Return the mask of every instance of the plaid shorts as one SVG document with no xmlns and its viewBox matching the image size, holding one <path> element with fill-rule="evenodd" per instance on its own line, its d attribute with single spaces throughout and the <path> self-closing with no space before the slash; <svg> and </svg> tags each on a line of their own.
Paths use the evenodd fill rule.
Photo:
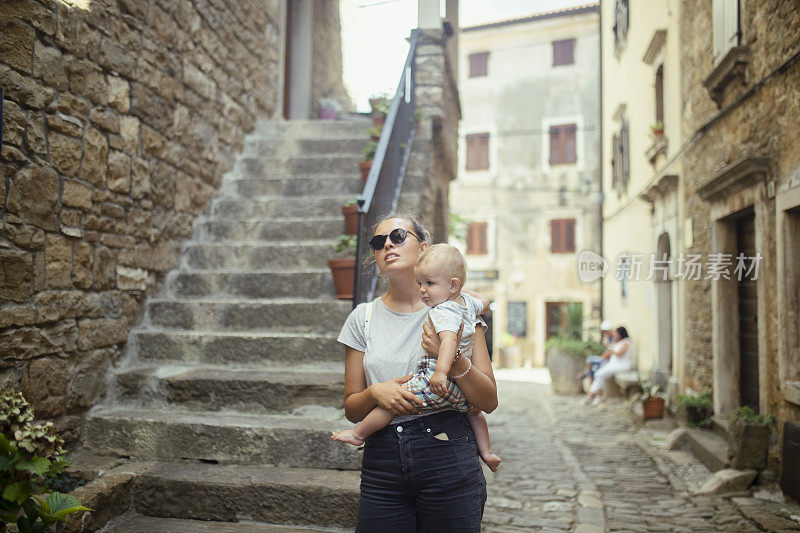
<svg viewBox="0 0 800 533">
<path fill-rule="evenodd" d="M 464 412 L 468 411 L 470 407 L 456 383 L 449 376 L 446 383 L 447 391 L 443 397 L 433 392 L 430 387 L 430 379 L 432 378 L 435 368 L 437 359 L 426 354 L 419 363 L 416 371 L 411 379 L 407 384 L 407 390 L 424 400 L 426 409 L 454 408 L 459 411 Z"/>
</svg>

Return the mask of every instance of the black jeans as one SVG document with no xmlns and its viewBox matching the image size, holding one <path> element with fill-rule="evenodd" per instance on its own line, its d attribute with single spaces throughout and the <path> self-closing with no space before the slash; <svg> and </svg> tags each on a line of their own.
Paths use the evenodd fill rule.
<svg viewBox="0 0 800 533">
<path fill-rule="evenodd" d="M 392 424 L 375 433 L 366 440 L 362 466 L 358 522 L 356 531 L 361 533 L 448 532 L 479 532 L 486 498 L 486 483 L 473 434 L 466 414 L 453 411 L 442 411 L 398 424 Z"/>
</svg>

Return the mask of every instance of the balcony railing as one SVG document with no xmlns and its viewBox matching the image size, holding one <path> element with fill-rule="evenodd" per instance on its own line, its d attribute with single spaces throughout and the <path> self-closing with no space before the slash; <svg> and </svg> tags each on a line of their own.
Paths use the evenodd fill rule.
<svg viewBox="0 0 800 533">
<path fill-rule="evenodd" d="M 397 206 L 414 139 L 415 129 L 415 57 L 419 30 L 412 30 L 409 52 L 394 96 L 387 114 L 370 171 L 359 202 L 357 250 L 354 286 L 353 307 L 374 297 L 378 274 L 375 264 L 370 262 L 372 251 L 368 244 L 371 230 L 381 217 L 393 212 Z"/>
</svg>

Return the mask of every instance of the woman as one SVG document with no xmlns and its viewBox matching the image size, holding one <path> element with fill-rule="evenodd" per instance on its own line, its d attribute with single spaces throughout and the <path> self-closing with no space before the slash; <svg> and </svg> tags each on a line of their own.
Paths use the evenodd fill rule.
<svg viewBox="0 0 800 533">
<path fill-rule="evenodd" d="M 634 356 L 634 348 L 627 331 L 625 327 L 619 327 L 614 331 L 613 344 L 601 355 L 608 358 L 608 362 L 603 365 L 595 372 L 594 379 L 585 399 L 584 404 L 594 403 L 595 405 L 601 401 L 607 380 L 619 372 L 630 370 Z"/>
<path fill-rule="evenodd" d="M 413 269 L 420 254 L 428 245 L 425 229 L 414 219 L 392 215 L 378 224 L 371 241 L 378 270 L 389 282 L 389 291 L 374 301 L 371 314 L 365 326 L 367 304 L 360 304 L 349 316 L 338 339 L 345 347 L 345 414 L 351 422 L 359 422 L 377 405 L 396 413 L 392 423 L 367 439 L 363 456 L 357 532 L 479 531 L 486 497 L 486 486 L 473 435 L 465 414 L 454 411 L 421 412 L 422 400 L 400 387 L 409 379 L 423 353 L 438 354 L 438 338 L 426 320 L 429 308 L 421 301 Z M 454 363 L 450 373 L 471 405 L 489 413 L 497 407 L 496 387 L 482 328 L 476 328 L 473 344 L 472 369 L 464 358 Z"/>
</svg>

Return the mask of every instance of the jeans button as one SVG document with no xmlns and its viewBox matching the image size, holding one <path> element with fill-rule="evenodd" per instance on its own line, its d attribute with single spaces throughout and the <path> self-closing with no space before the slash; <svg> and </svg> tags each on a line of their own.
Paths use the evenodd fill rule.
<svg viewBox="0 0 800 533">
<path fill-rule="evenodd" d="M 431 432 L 430 428 L 427 428 L 426 430 L 429 434 Z"/>
<path fill-rule="evenodd" d="M 402 425 L 397 427 L 397 432 L 400 433 L 402 433 L 403 429 Z"/>
</svg>

